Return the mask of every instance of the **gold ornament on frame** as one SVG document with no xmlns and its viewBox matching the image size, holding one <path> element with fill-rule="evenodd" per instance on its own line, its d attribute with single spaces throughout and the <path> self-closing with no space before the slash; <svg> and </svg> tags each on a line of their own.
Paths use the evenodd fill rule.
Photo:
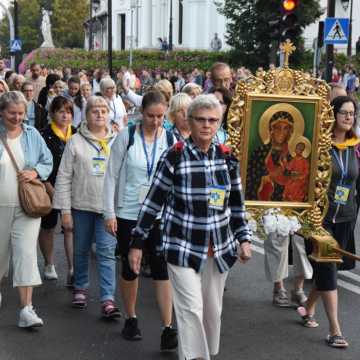
<svg viewBox="0 0 360 360">
<path fill-rule="evenodd" d="M 247 210 L 256 220 L 260 220 L 268 208 L 279 208 L 284 215 L 297 217 L 302 226 L 299 232 L 304 237 L 313 241 L 315 245 L 312 258 L 318 261 L 342 262 L 339 253 L 344 254 L 336 242 L 321 225 L 328 208 L 327 191 L 330 183 L 331 171 L 331 132 L 334 120 L 333 112 L 328 99 L 330 89 L 326 82 L 315 78 L 309 74 L 289 67 L 289 57 L 297 48 L 288 40 L 280 46 L 284 54 L 284 66 L 275 70 L 260 72 L 245 81 L 238 81 L 227 121 L 229 136 L 228 142 L 241 165 L 241 173 Z"/>
</svg>

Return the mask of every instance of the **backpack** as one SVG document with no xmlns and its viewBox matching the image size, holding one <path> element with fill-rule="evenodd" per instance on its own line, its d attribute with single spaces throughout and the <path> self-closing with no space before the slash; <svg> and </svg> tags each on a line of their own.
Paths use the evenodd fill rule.
<svg viewBox="0 0 360 360">
<path fill-rule="evenodd" d="M 134 143 L 134 138 L 136 129 L 136 125 L 130 125 L 129 127 L 128 125 L 129 141 L 127 147 L 127 152 Z M 169 147 L 173 146 L 174 142 L 174 136 L 172 132 L 168 130 L 164 129 L 166 132 L 166 136 L 168 147 Z"/>
</svg>

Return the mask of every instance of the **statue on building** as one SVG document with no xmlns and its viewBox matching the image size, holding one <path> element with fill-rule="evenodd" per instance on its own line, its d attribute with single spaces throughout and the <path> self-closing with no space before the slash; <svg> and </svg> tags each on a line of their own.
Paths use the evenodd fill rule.
<svg viewBox="0 0 360 360">
<path fill-rule="evenodd" d="M 50 16 L 51 12 L 43 8 L 42 9 L 42 16 L 41 29 L 42 35 L 44 40 L 41 46 L 41 48 L 54 48 L 54 44 L 52 38 L 51 27 Z"/>
</svg>

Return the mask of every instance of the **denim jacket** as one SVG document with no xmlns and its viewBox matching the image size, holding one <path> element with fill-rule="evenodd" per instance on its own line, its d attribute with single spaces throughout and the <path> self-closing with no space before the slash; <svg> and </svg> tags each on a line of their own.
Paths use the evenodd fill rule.
<svg viewBox="0 0 360 360">
<path fill-rule="evenodd" d="M 22 123 L 23 132 L 21 136 L 21 143 L 22 149 L 24 153 L 25 165 L 25 169 L 34 170 L 37 172 L 41 180 L 46 180 L 50 174 L 52 170 L 53 162 L 53 157 L 44 140 L 38 131 L 33 127 Z M 6 134 L 6 130 L 0 118 L 0 135 L 2 138 Z M 5 150 L 3 143 L 0 140 L 0 160 Z"/>
</svg>

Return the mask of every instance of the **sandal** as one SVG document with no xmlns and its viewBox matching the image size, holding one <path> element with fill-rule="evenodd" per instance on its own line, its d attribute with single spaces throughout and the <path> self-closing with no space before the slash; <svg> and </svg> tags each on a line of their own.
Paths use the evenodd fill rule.
<svg viewBox="0 0 360 360">
<path fill-rule="evenodd" d="M 73 292 L 72 307 L 80 309 L 83 309 L 87 307 L 87 291 L 84 289 L 75 289 Z"/>
<path fill-rule="evenodd" d="M 319 324 L 314 317 L 314 315 L 308 314 L 305 308 L 301 306 L 297 308 L 297 313 L 301 316 L 302 320 L 302 324 L 304 327 L 311 328 L 316 328 L 320 325 Z"/>
<path fill-rule="evenodd" d="M 349 345 L 345 338 L 341 335 L 328 335 L 326 338 L 326 340 L 327 344 L 331 347 L 338 348 L 347 348 Z"/>
<path fill-rule="evenodd" d="M 121 317 L 121 313 L 119 309 L 120 308 L 117 308 L 112 300 L 107 300 L 102 303 L 102 308 L 101 313 L 102 311 L 102 316 L 107 319 L 113 319 Z"/>
</svg>

